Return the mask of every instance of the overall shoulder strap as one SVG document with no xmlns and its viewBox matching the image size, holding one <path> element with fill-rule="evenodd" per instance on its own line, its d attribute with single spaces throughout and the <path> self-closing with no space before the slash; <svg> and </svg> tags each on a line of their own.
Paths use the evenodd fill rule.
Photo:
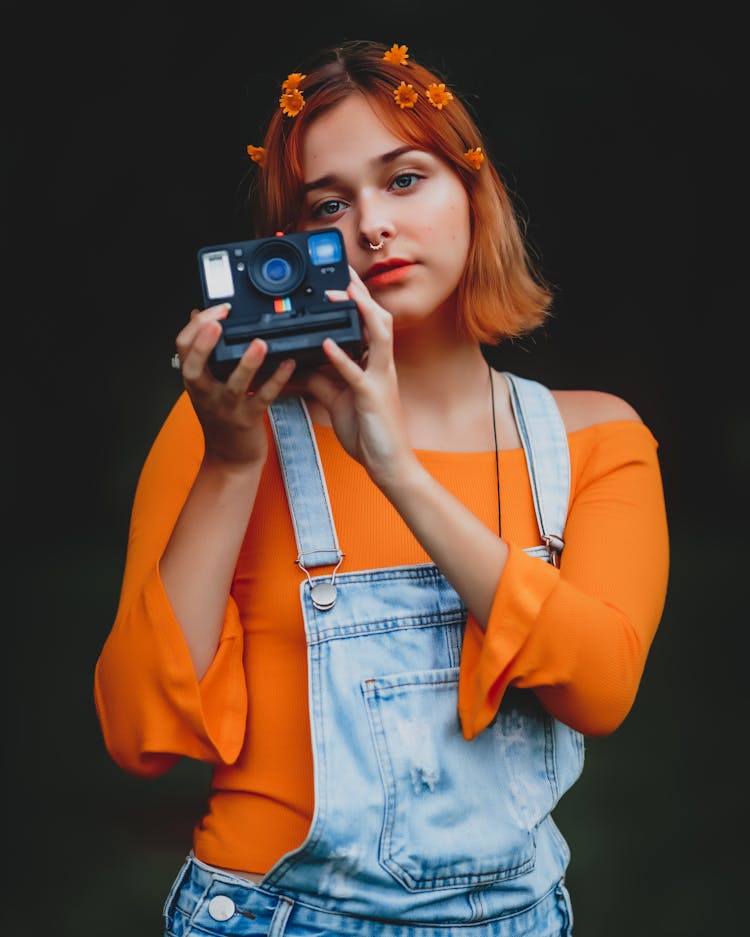
<svg viewBox="0 0 750 937">
<path fill-rule="evenodd" d="M 277 450 L 298 549 L 297 563 L 304 569 L 339 564 L 343 556 L 339 547 L 327 489 L 312 425 L 306 405 L 302 399 L 289 397 L 274 401 L 268 410 Z"/>
<path fill-rule="evenodd" d="M 564 545 L 563 537 L 570 494 L 570 458 L 566 430 L 554 397 L 545 386 L 536 381 L 501 372 L 508 382 L 512 407 L 525 455 L 540 535 L 550 554 L 550 559 L 555 562 Z"/>
</svg>

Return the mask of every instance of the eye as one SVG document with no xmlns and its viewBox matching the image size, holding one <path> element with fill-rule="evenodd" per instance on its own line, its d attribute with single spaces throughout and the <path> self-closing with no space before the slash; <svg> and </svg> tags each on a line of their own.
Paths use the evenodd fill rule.
<svg viewBox="0 0 750 937">
<path fill-rule="evenodd" d="M 312 217 L 317 219 L 320 218 L 328 218 L 339 214 L 346 207 L 346 203 L 338 199 L 329 199 L 312 208 Z"/>
<path fill-rule="evenodd" d="M 395 177 L 392 183 L 392 188 L 400 190 L 408 189 L 413 187 L 424 177 L 414 172 L 404 172 Z"/>
</svg>

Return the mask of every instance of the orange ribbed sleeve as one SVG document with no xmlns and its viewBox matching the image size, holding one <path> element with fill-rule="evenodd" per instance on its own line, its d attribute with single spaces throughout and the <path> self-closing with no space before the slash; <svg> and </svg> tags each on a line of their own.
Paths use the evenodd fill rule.
<svg viewBox="0 0 750 937">
<path fill-rule="evenodd" d="M 574 484 L 564 538 L 566 543 L 560 571 L 527 556 L 513 543 L 496 592 L 486 634 L 470 618 L 463 647 L 459 705 L 464 735 L 471 739 L 491 722 L 507 685 L 532 688 L 550 714 L 589 736 L 609 733 L 619 726 L 632 706 L 665 601 L 669 561 L 667 521 L 655 440 L 642 424 L 628 421 L 598 425 L 578 434 L 586 437 L 587 447 L 572 446 Z"/>
<path fill-rule="evenodd" d="M 128 771 L 144 775 L 163 774 L 181 755 L 216 763 L 235 761 L 243 741 L 247 701 L 242 656 L 243 634 L 235 601 L 229 598 L 218 653 L 199 685 L 196 679 L 189 651 L 160 579 L 158 563 L 204 455 L 202 433 L 186 396 L 181 397 L 158 435 L 141 472 L 131 516 L 126 565 L 115 623 L 104 645 L 95 669 L 95 704 L 107 747 L 114 760 Z"/>
</svg>

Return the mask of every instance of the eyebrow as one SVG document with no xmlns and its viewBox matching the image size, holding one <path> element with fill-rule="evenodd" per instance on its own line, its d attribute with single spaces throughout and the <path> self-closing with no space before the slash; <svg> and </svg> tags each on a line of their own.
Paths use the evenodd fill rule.
<svg viewBox="0 0 750 937">
<path fill-rule="evenodd" d="M 387 165 L 392 162 L 405 153 L 417 150 L 413 145 L 404 145 L 371 160 L 371 164 L 375 166 L 383 165 Z M 305 193 L 315 189 L 327 187 L 336 183 L 338 178 L 335 175 L 329 174 L 305 184 L 303 188 Z"/>
</svg>

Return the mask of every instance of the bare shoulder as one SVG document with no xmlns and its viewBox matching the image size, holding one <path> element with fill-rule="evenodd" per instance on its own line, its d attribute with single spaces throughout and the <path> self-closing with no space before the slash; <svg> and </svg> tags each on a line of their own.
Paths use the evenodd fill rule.
<svg viewBox="0 0 750 937">
<path fill-rule="evenodd" d="M 556 390 L 552 392 L 561 413 L 568 434 L 596 424 L 622 420 L 642 422 L 641 418 L 635 409 L 622 398 L 606 392 L 583 390 Z"/>
</svg>

